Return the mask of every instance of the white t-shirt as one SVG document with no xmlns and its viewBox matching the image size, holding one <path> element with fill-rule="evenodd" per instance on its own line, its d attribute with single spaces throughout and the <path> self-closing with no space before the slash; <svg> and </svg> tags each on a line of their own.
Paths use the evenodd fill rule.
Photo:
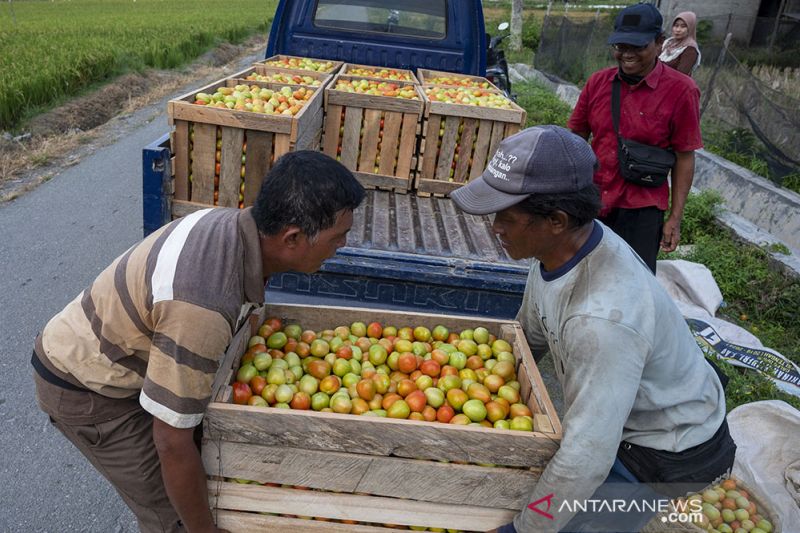
<svg viewBox="0 0 800 533">
<path fill-rule="evenodd" d="M 609 473 L 621 440 L 656 449 L 678 452 L 705 442 L 718 430 L 725 416 L 724 390 L 714 370 L 705 360 L 679 310 L 648 268 L 628 245 L 610 229 L 596 221 L 591 236 L 575 257 L 556 271 L 544 272 L 538 260 L 532 263 L 521 308 L 518 315 L 533 353 L 550 350 L 564 394 L 565 409 L 561 447 L 542 474 L 531 501 L 553 493 L 562 498 L 588 499 Z M 515 520 L 518 531 L 543 531 L 563 526 L 570 519 L 561 512 L 555 521 L 542 520 L 529 510 Z"/>
</svg>

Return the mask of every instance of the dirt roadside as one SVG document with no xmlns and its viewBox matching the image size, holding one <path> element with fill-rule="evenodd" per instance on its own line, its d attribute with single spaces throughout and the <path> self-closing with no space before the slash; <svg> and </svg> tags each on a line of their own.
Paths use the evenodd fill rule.
<svg viewBox="0 0 800 533">
<path fill-rule="evenodd" d="M 73 165 L 102 146 L 112 143 L 135 125 L 125 120 L 135 111 L 150 106 L 183 87 L 196 82 L 200 83 L 230 75 L 240 61 L 250 55 L 262 54 L 266 47 L 266 35 L 257 35 L 238 46 L 225 43 L 208 52 L 186 67 L 175 70 L 151 70 L 140 73 L 125 74 L 105 84 L 96 90 L 71 100 L 65 104 L 33 118 L 25 125 L 23 133 L 15 137 L 5 134 L 0 135 L 0 203 L 12 200 L 29 191 L 56 175 L 63 168 Z M 150 120 L 164 110 L 157 108 Z"/>
</svg>

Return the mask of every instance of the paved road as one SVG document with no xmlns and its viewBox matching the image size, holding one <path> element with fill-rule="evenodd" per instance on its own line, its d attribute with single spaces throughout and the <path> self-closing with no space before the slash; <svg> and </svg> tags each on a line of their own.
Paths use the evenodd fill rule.
<svg viewBox="0 0 800 533">
<path fill-rule="evenodd" d="M 141 149 L 168 131 L 164 100 L 135 113 L 124 121 L 122 139 L 102 148 L 15 201 L 0 205 L 0 532 L 35 531 L 60 532 L 75 531 L 110 532 L 137 531 L 134 518 L 112 488 L 54 428 L 36 406 L 29 362 L 33 339 L 48 320 L 90 283 L 101 270 L 142 236 Z M 242 60 L 244 66 L 258 58 L 251 56 Z"/>
</svg>

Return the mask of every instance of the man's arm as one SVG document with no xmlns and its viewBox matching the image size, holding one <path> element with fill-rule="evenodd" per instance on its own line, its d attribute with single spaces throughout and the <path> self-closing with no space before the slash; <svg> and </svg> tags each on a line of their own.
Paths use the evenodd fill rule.
<svg viewBox="0 0 800 533">
<path fill-rule="evenodd" d="M 529 497 L 531 502 L 552 498 L 553 507 L 549 512 L 554 515 L 554 519 L 548 519 L 526 507 L 513 521 L 518 533 L 534 532 L 545 533 L 558 531 L 566 525 L 574 513 L 559 509 L 564 501 L 583 501 L 591 497 L 607 476 L 613 464 L 624 427 L 638 391 L 645 360 L 652 347 L 635 331 L 624 325 L 595 317 L 576 317 L 568 321 L 561 336 L 567 355 L 564 383 L 564 396 L 566 411 L 562 421 L 563 436 L 560 448 L 550 461 Z"/>
<path fill-rule="evenodd" d="M 216 532 L 220 531 L 215 525 L 209 508 L 206 476 L 199 452 L 193 440 L 194 428 L 181 429 L 173 427 L 154 417 L 153 422 L 153 439 L 161 464 L 162 478 L 170 501 L 177 512 L 188 532 Z"/>
<path fill-rule="evenodd" d="M 676 162 L 672 169 L 671 188 L 671 204 L 670 213 L 663 227 L 663 233 L 660 245 L 663 251 L 670 252 L 676 249 L 680 241 L 680 229 L 686 201 L 692 185 L 695 165 L 695 155 L 693 150 L 686 152 L 676 152 Z"/>
</svg>

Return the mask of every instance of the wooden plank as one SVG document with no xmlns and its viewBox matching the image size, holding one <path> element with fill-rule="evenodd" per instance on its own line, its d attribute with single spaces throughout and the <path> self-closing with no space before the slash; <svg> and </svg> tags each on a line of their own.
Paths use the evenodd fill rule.
<svg viewBox="0 0 800 533">
<path fill-rule="evenodd" d="M 392 498 L 330 493 L 245 484 L 208 481 L 209 502 L 221 509 L 277 513 L 301 516 L 308 516 L 311 512 L 315 516 L 340 520 L 401 525 L 422 525 L 433 527 L 486 531 L 510 522 L 518 511 L 473 506 L 429 503 Z"/>
<path fill-rule="evenodd" d="M 172 103 L 172 120 L 185 120 L 198 123 L 210 124 L 263 131 L 271 131 L 277 133 L 291 133 L 294 118 L 284 115 L 269 115 L 250 112 L 216 108 L 179 101 Z"/>
<path fill-rule="evenodd" d="M 187 215 L 199 210 L 206 209 L 211 205 L 187 201 L 174 200 L 172 203 L 172 211 L 173 219 L 179 218 Z"/>
<path fill-rule="evenodd" d="M 240 357 L 247 349 L 249 340 L 251 336 L 251 329 L 248 327 L 242 327 L 234 336 L 231 341 L 228 348 L 222 357 L 219 364 L 219 369 L 212 384 L 211 391 L 211 396 L 212 400 L 219 401 L 221 398 L 221 390 L 231 382 L 235 360 Z"/>
<path fill-rule="evenodd" d="M 416 151 L 416 134 L 419 117 L 417 114 L 409 113 L 404 113 L 400 141 L 396 174 L 397 176 L 406 178 L 410 177 L 410 173 L 412 166 L 412 156 Z"/>
<path fill-rule="evenodd" d="M 534 430 L 545 433 L 555 433 L 555 430 L 552 424 L 548 415 L 544 414 L 534 414 L 533 416 Z"/>
<path fill-rule="evenodd" d="M 441 197 L 446 196 L 461 185 L 452 182 L 435 179 L 419 179 L 417 182 L 417 189 L 419 192 L 423 192 Z"/>
<path fill-rule="evenodd" d="M 257 198 L 264 178 L 271 167 L 272 161 L 272 156 L 273 134 L 268 132 L 261 132 L 252 130 L 248 130 L 246 134 L 247 147 L 246 151 L 245 168 L 245 179 L 244 202 L 245 207 L 252 206 Z"/>
<path fill-rule="evenodd" d="M 424 150 L 421 156 L 422 160 L 420 165 L 421 171 L 420 178 L 429 179 L 434 179 L 436 170 L 436 163 L 438 152 L 438 138 L 442 117 L 439 115 L 431 115 L 428 120 L 426 125 L 423 129 L 424 133 Z"/>
<path fill-rule="evenodd" d="M 500 142 L 504 137 L 505 129 L 505 124 L 495 121 L 492 128 L 492 132 L 488 151 L 489 157 L 492 157 L 496 151 L 498 146 Z"/>
<path fill-rule="evenodd" d="M 468 176 L 470 158 L 477 128 L 477 120 L 466 117 L 463 121 L 463 130 L 461 136 L 461 140 L 459 144 L 458 160 L 454 175 L 454 181 L 458 183 L 464 183 Z"/>
<path fill-rule="evenodd" d="M 342 123 L 341 116 L 342 106 L 338 105 L 327 105 L 324 122 L 323 152 L 333 158 L 336 158 L 340 140 L 340 130 Z"/>
<path fill-rule="evenodd" d="M 275 134 L 273 139 L 274 145 L 274 155 L 272 163 L 276 162 L 281 156 L 287 153 L 291 150 L 290 136 L 283 134 Z"/>
<path fill-rule="evenodd" d="M 411 99 L 374 95 L 336 90 L 336 84 L 340 79 L 352 80 L 365 79 L 357 76 L 344 76 L 340 74 L 336 76 L 325 90 L 326 94 L 326 101 L 328 105 L 333 104 L 381 110 L 384 111 L 394 111 L 404 113 L 413 113 L 419 116 L 425 107 L 420 92 L 415 90 L 417 93 L 417 99 Z M 406 86 L 410 84 L 401 82 L 399 85 Z"/>
<path fill-rule="evenodd" d="M 435 177 L 435 179 L 443 181 L 449 181 L 452 165 L 455 147 L 457 142 L 458 130 L 461 119 L 458 117 L 446 117 L 445 122 L 445 128 L 440 147 Z"/>
<path fill-rule="evenodd" d="M 360 144 L 360 132 L 363 115 L 363 109 L 355 107 L 347 107 L 345 111 L 345 121 L 342 142 L 341 163 L 351 171 L 357 170 L 357 166 Z"/>
<path fill-rule="evenodd" d="M 388 528 L 375 526 L 316 520 L 311 520 L 273 515 L 263 515 L 251 513 L 223 510 L 214 511 L 217 526 L 232 533 L 250 533 L 256 531 L 271 531 L 283 533 L 315 533 L 319 532 L 330 533 L 396 533 L 396 528 Z"/>
<path fill-rule="evenodd" d="M 383 133 L 381 147 L 380 158 L 379 173 L 385 175 L 395 175 L 395 163 L 398 155 L 398 151 L 400 143 L 400 133 L 403 116 L 401 113 L 393 112 L 385 112 L 384 116 Z"/>
<path fill-rule="evenodd" d="M 366 188 L 377 188 L 385 190 L 390 190 L 403 193 L 409 190 L 408 178 L 400 178 L 395 176 L 378 174 L 371 172 L 366 172 L 354 171 L 353 174 L 362 185 Z"/>
<path fill-rule="evenodd" d="M 175 174 L 174 185 L 174 198 L 178 200 L 189 200 L 189 158 L 190 152 L 189 123 L 185 121 L 176 121 L 171 150 L 175 157 L 174 170 Z"/>
<path fill-rule="evenodd" d="M 412 201 L 416 203 L 416 198 L 412 199 L 413 195 L 403 196 L 399 196 L 395 195 L 395 211 L 393 219 L 397 228 L 398 240 L 398 247 L 400 252 L 415 253 L 418 251 L 418 228 L 414 228 L 414 217 L 418 215 L 412 205 Z"/>
<path fill-rule="evenodd" d="M 367 109 L 364 112 L 364 119 L 363 134 L 359 137 L 361 138 L 360 155 L 358 165 L 358 170 L 362 172 L 367 172 L 371 173 L 375 171 L 376 162 L 376 158 L 378 154 L 378 147 L 380 127 L 381 110 Z"/>
<path fill-rule="evenodd" d="M 214 205 L 214 187 L 216 144 L 216 125 L 197 123 L 194 126 L 194 150 L 192 166 L 192 192 L 191 201 L 208 205 Z"/>
<path fill-rule="evenodd" d="M 222 127 L 222 134 L 220 172 L 218 205 L 225 207 L 238 207 L 241 182 L 242 158 L 242 150 L 244 139 L 244 130 L 237 128 Z"/>
<path fill-rule="evenodd" d="M 232 441 L 258 443 L 271 446 L 295 446 L 300 442 L 309 449 L 436 460 L 461 461 L 471 463 L 495 463 L 510 466 L 543 468 L 558 448 L 558 441 L 542 433 L 529 433 L 473 426 L 465 426 L 318 412 L 268 408 L 256 409 L 229 404 L 211 403 L 207 408 L 205 420 L 211 438 L 225 438 Z"/>
<path fill-rule="evenodd" d="M 202 445 L 203 460 L 207 474 L 228 478 L 247 479 L 261 483 L 273 483 L 339 492 L 357 493 L 388 497 L 405 498 L 436 503 L 461 504 L 480 502 L 482 506 L 518 510 L 527 503 L 529 494 L 541 474 L 540 470 L 533 470 L 445 463 L 348 453 L 324 452 L 299 448 L 291 448 L 206 440 Z"/>
<path fill-rule="evenodd" d="M 318 91 L 318 95 L 313 96 L 311 101 L 307 104 L 307 108 L 300 118 L 296 123 L 296 134 L 292 136 L 293 150 L 319 150 L 320 146 L 324 116 L 324 110 L 322 106 L 322 91 Z"/>
<path fill-rule="evenodd" d="M 426 104 L 430 114 L 440 114 L 446 116 L 454 116 L 479 119 L 484 120 L 491 120 L 521 124 L 524 110 L 512 102 L 512 109 L 504 109 L 488 107 L 482 107 L 464 104 L 448 103 L 436 101 L 430 101 Z"/>
<path fill-rule="evenodd" d="M 473 163 L 470 170 L 470 180 L 479 177 L 484 171 L 486 166 L 493 156 L 494 152 L 489 153 L 489 146 L 491 138 L 492 126 L 492 121 L 488 120 L 481 120 L 478 127 L 478 131 L 473 154 Z"/>
<path fill-rule="evenodd" d="M 521 126 L 518 124 L 507 123 L 505 125 L 504 138 L 508 137 L 517 133 L 521 130 Z"/>
<path fill-rule="evenodd" d="M 541 412 L 547 414 L 553 427 L 556 436 L 559 440 L 562 435 L 562 427 L 556 411 L 548 394 L 545 386 L 524 336 L 520 325 L 517 323 L 504 326 L 506 328 L 510 327 L 519 330 L 515 333 L 512 347 L 515 352 L 521 354 L 521 365 L 524 365 L 526 373 L 531 383 L 532 389 L 532 394 L 536 399 Z"/>
</svg>

